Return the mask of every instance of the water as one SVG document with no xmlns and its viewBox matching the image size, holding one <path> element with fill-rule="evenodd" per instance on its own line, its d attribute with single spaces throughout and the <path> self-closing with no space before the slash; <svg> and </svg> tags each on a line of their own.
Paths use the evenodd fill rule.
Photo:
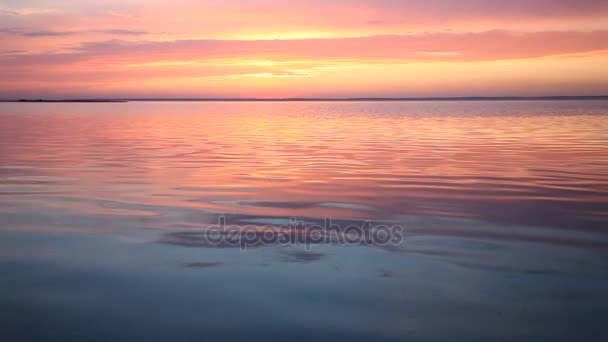
<svg viewBox="0 0 608 342">
<path fill-rule="evenodd" d="M 290 339 L 411 341 L 550 341 L 608 337 L 603 324 L 608 311 L 608 104 L 604 101 L 508 102 L 289 102 L 188 103 L 180 102 L 0 104 L 0 300 L 3 335 L 16 340 L 52 339 L 59 340 L 257 340 Z M 330 218 L 338 237 L 348 225 L 396 228 L 400 239 L 394 243 L 320 243 L 304 230 L 311 225 L 325 226 Z M 303 243 L 210 244 L 204 233 L 222 228 L 259 238 L 263 232 L 303 233 Z"/>
</svg>

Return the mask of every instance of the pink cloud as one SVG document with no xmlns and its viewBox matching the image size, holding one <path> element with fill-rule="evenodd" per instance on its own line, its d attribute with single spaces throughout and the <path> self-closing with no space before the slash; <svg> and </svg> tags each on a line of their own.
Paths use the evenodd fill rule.
<svg viewBox="0 0 608 342">
<path fill-rule="evenodd" d="M 58 53 L 7 55 L 0 57 L 2 68 L 35 65 L 61 65 L 94 61 L 106 64 L 122 64 L 164 61 L 204 60 L 234 58 L 246 59 L 287 60 L 377 60 L 402 62 L 407 61 L 441 60 L 448 61 L 484 61 L 521 58 L 531 58 L 608 49 L 608 30 L 588 32 L 546 32 L 524 33 L 501 31 L 493 31 L 478 33 L 439 33 L 393 36 L 377 36 L 352 38 L 275 40 L 184 40 L 164 42 L 153 42 L 149 41 L 131 42 L 118 40 L 82 43 L 75 47 L 72 52 Z"/>
</svg>

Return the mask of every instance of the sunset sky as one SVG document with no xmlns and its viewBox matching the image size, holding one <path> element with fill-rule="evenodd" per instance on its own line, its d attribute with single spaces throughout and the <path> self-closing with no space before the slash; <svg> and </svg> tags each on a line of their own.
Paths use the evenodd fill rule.
<svg viewBox="0 0 608 342">
<path fill-rule="evenodd" d="M 556 95 L 608 95 L 608 0 L 460 0 L 310 0 L 306 1 L 272 0 L 172 0 L 116 0 L 96 1 L 64 0 L 0 0 L 0 98 L 173 97 L 369 97 Z"/>
</svg>

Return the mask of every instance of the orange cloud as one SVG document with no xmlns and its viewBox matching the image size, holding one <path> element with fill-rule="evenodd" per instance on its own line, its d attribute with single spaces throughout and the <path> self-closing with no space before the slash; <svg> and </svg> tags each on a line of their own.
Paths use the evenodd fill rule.
<svg viewBox="0 0 608 342">
<path fill-rule="evenodd" d="M 420 61 L 424 60 L 473 61 L 530 58 L 608 49 L 608 30 L 588 32 L 536 32 L 532 33 L 499 31 L 460 34 L 444 33 L 421 34 L 398 36 L 380 36 L 349 38 L 321 39 L 267 40 L 186 40 L 163 42 L 153 42 L 149 41 L 133 42 L 115 40 L 109 41 L 81 43 L 69 52 L 58 53 L 3 55 L 0 60 L 5 68 L 34 65 L 54 65 L 79 63 L 103 60 L 104 64 L 113 64 L 180 61 L 188 61 L 237 58 L 244 59 L 261 59 L 285 61 L 302 59 L 313 60 L 319 59 Z"/>
</svg>

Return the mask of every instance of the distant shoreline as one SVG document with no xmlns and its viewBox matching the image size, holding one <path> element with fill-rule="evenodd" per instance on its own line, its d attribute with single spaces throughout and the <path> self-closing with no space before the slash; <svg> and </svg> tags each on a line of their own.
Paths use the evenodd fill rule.
<svg viewBox="0 0 608 342">
<path fill-rule="evenodd" d="M 126 100 L 101 99 L 70 99 L 62 100 L 30 99 L 20 99 L 18 100 L 0 100 L 0 102 L 35 103 L 120 103 L 129 102 Z"/>
<path fill-rule="evenodd" d="M 444 101 L 449 102 L 498 101 L 562 101 L 583 100 L 587 101 L 591 100 L 608 100 L 608 96 L 545 96 L 543 97 L 425 97 L 391 98 L 286 98 L 186 98 L 135 98 L 113 99 L 28 99 L 6 100 L 0 100 L 0 102 L 23 103 L 115 103 L 138 102 L 311 102 L 315 101 L 336 102 L 419 102 L 423 101 L 438 102 Z"/>
</svg>

